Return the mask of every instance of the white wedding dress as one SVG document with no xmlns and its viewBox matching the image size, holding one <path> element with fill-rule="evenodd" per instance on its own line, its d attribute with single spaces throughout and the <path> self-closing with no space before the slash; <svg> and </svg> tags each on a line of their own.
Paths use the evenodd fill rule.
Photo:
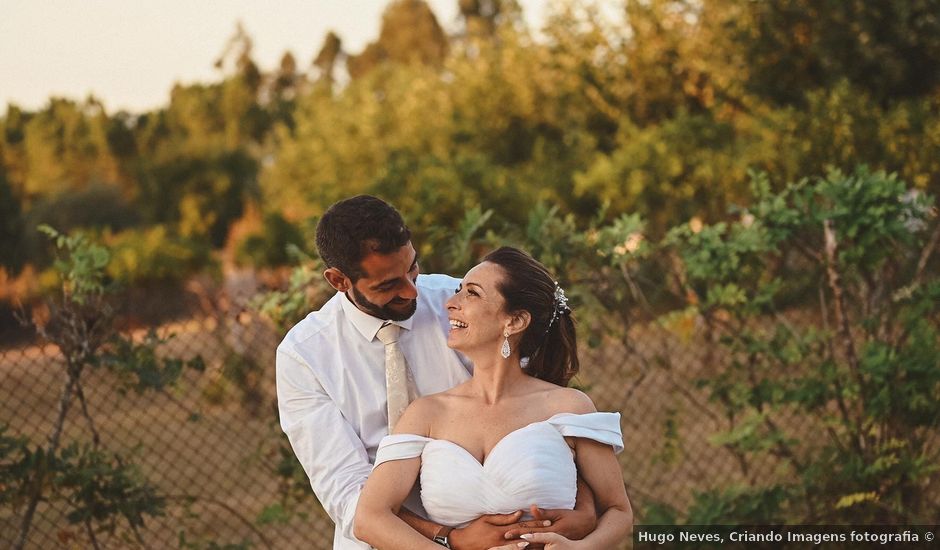
<svg viewBox="0 0 940 550">
<path fill-rule="evenodd" d="M 421 457 L 420 497 L 429 519 L 441 525 L 460 527 L 485 514 L 501 514 L 528 509 L 533 503 L 544 509 L 574 509 L 576 496 L 577 474 L 572 451 L 563 437 L 581 437 L 612 445 L 616 454 L 623 450 L 619 413 L 599 413 L 579 414 L 561 413 L 510 432 L 495 445 L 482 464 L 464 448 L 450 441 L 407 434 L 390 435 L 383 438 L 377 451 L 375 467 L 387 461 Z"/>
</svg>

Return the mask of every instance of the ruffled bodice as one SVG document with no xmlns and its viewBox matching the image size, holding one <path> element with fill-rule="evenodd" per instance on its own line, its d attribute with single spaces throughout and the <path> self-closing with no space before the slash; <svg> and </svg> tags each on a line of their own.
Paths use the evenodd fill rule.
<svg viewBox="0 0 940 550">
<path fill-rule="evenodd" d="M 512 431 L 499 441 L 481 463 L 464 448 L 448 440 L 433 439 L 411 434 L 398 434 L 385 437 L 378 448 L 375 467 L 387 461 L 421 457 L 421 500 L 430 520 L 443 525 L 461 526 L 484 514 L 505 513 L 528 509 L 532 503 L 547 509 L 574 509 L 576 495 L 577 473 L 571 449 L 565 441 L 566 436 L 588 438 L 612 446 L 617 454 L 623 450 L 619 413 L 600 413 L 578 414 L 563 413 Z"/>
</svg>

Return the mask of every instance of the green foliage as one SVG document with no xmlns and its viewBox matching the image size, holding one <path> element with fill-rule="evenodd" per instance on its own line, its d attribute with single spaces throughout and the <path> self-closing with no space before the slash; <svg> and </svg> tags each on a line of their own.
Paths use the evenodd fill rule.
<svg viewBox="0 0 940 550">
<path fill-rule="evenodd" d="M 239 543 L 222 543 L 204 538 L 199 538 L 191 539 L 187 537 L 185 531 L 180 530 L 178 538 L 178 545 L 181 550 L 249 550 L 255 546 L 248 540 L 243 541 Z"/>
<path fill-rule="evenodd" d="M 754 483 L 742 491 L 703 492 L 687 513 L 689 523 L 844 522 L 922 521 L 930 514 L 924 492 L 937 471 L 935 453 L 923 436 L 940 425 L 940 331 L 936 274 L 927 274 L 929 230 L 938 231 L 932 197 L 912 191 L 897 177 L 861 167 L 848 176 L 834 169 L 825 178 L 806 180 L 773 194 L 764 176 L 754 175 L 756 199 L 748 221 L 672 229 L 662 243 L 681 259 L 681 274 L 691 306 L 722 334 L 720 341 L 731 355 L 731 361 L 714 376 L 699 381 L 730 420 L 730 429 L 712 436 L 711 442 L 746 461 L 757 456 L 771 456 L 788 468 L 791 474 Z M 817 274 L 811 295 L 823 296 L 822 307 L 815 322 L 790 323 L 779 307 L 786 288 L 781 282 L 808 268 Z M 780 416 L 794 413 L 810 421 L 821 436 L 816 441 L 802 441 L 781 427 Z M 769 317 L 777 325 L 769 330 L 760 321 Z"/>
<path fill-rule="evenodd" d="M 309 75 L 289 53 L 268 72 L 254 63 L 252 39 L 239 27 L 218 62 L 222 77 L 216 82 L 174 86 L 166 106 L 140 115 L 108 114 L 94 98 L 81 103 L 56 98 L 36 113 L 10 106 L 2 122 L 1 163 L 21 217 L 68 230 L 77 225 L 165 227 L 167 240 L 179 236 L 205 249 L 223 248 L 247 201 L 265 200 L 265 210 L 284 217 L 267 220 L 264 232 L 240 245 L 240 260 L 253 265 L 282 265 L 284 242 L 296 242 L 289 225 L 319 214 L 334 201 L 362 191 L 383 196 L 408 214 L 426 267 L 437 270 L 458 262 L 440 247 L 446 240 L 426 227 L 454 231 L 468 209 L 492 212 L 492 227 L 523 224 L 533 204 L 553 203 L 581 229 L 591 226 L 602 204 L 610 221 L 628 211 L 643 216 L 650 237 L 658 238 L 679 220 L 726 221 L 727 205 L 748 201 L 749 170 L 766 170 L 778 181 L 796 181 L 834 167 L 849 173 L 858 164 L 896 174 L 920 190 L 940 191 L 940 104 L 934 92 L 940 56 L 934 0 L 903 0 L 886 7 L 830 2 L 821 7 L 805 0 L 626 1 L 624 24 L 609 21 L 592 1 L 552 5 L 538 39 L 526 31 L 514 2 L 464 2 L 460 7 L 465 27 L 460 38 L 446 36 L 426 2 L 407 0 L 388 5 L 378 38 L 360 53 L 344 51 L 340 37 L 329 36 Z M 97 208 L 79 208 L 97 185 L 114 195 Z M 352 80 L 336 86 L 335 66 L 345 60 Z M 44 263 L 39 247 L 27 246 L 20 261 Z"/>
<path fill-rule="evenodd" d="M 278 481 L 278 501 L 265 508 L 258 519 L 259 523 L 280 523 L 288 521 L 292 518 L 299 518 L 306 521 L 312 514 L 318 514 L 325 516 L 325 512 L 313 493 L 307 475 L 284 435 L 276 425 L 274 437 L 276 442 L 272 449 L 271 457 L 275 475 Z"/>
<path fill-rule="evenodd" d="M 114 534 L 118 526 L 118 520 L 123 519 L 133 529 L 144 527 L 144 516 L 160 516 L 165 512 L 165 501 L 132 464 L 128 464 L 119 456 L 113 456 L 88 446 L 73 444 L 63 449 L 56 458 L 52 483 L 56 496 L 63 498 L 70 508 L 67 518 L 70 523 L 94 523 L 97 527 L 96 531 Z"/>
<path fill-rule="evenodd" d="M 53 97 L 46 108 L 24 119 L 20 129 L 23 140 L 16 140 L 22 155 L 21 162 L 29 168 L 22 175 L 23 192 L 25 196 L 32 196 L 53 194 L 70 189 L 78 189 L 93 181 L 115 183 L 121 180 L 120 165 L 110 149 L 108 138 L 108 117 L 100 103 L 92 97 L 82 103 Z"/>
<path fill-rule="evenodd" d="M 322 271 L 322 261 L 318 258 L 314 258 L 308 255 L 295 246 L 288 245 L 287 252 L 298 264 L 291 272 L 286 289 L 260 293 L 253 298 L 251 302 L 252 307 L 273 322 L 280 332 L 285 332 L 309 312 L 311 300 L 308 293 L 312 291 L 325 290 L 325 283 L 320 275 Z"/>
<path fill-rule="evenodd" d="M 255 196 L 255 177 L 258 169 L 256 160 L 243 151 L 218 151 L 213 149 L 196 153 L 173 153 L 142 161 L 139 170 L 139 191 L 137 205 L 144 220 L 152 224 L 166 223 L 174 225 L 181 236 L 199 240 L 215 248 L 221 247 L 225 242 L 230 225 L 243 214 L 245 201 Z"/>
<path fill-rule="evenodd" d="M 654 228 L 660 231 L 677 220 L 696 215 L 713 219 L 722 215 L 730 202 L 739 202 L 744 194 L 744 176 L 750 159 L 742 155 L 745 139 L 731 122 L 716 119 L 713 115 L 679 113 L 661 124 L 641 127 L 624 120 L 617 138 L 618 146 L 610 155 L 599 156 L 587 169 L 574 175 L 575 189 L 580 196 L 594 196 L 610 202 L 614 212 L 635 212 L 654 222 Z"/>
<path fill-rule="evenodd" d="M 79 233 L 72 235 L 64 235 L 49 226 L 39 226 L 39 230 L 50 238 L 62 255 L 55 262 L 54 267 L 62 278 L 62 292 L 69 299 L 80 305 L 85 304 L 92 295 L 100 295 L 104 292 L 105 276 L 104 270 L 110 259 L 110 253 L 107 248 L 91 241 L 86 235 Z"/>
<path fill-rule="evenodd" d="M 236 257 L 240 263 L 257 267 L 270 267 L 287 265 L 291 260 L 288 250 L 289 244 L 302 249 L 304 240 L 301 230 L 277 212 L 265 214 L 260 233 L 253 233 L 237 244 Z"/>
<path fill-rule="evenodd" d="M 107 267 L 107 274 L 112 280 L 127 287 L 144 285 L 156 282 L 180 282 L 192 275 L 212 265 L 208 247 L 198 239 L 184 237 L 174 234 L 164 225 L 158 225 L 143 229 L 131 229 L 107 236 L 108 245 L 111 251 L 112 258 Z"/>
<path fill-rule="evenodd" d="M 347 66 L 351 77 L 356 78 L 364 75 L 384 62 L 390 61 L 404 64 L 415 63 L 439 65 L 443 62 L 448 46 L 447 39 L 435 16 L 426 2 L 413 0 L 396 0 L 387 6 L 382 16 L 382 24 L 378 40 L 368 45 L 363 52 L 348 59 Z"/>
<path fill-rule="evenodd" d="M 255 416 L 262 414 L 261 407 L 264 401 L 264 395 L 261 388 L 263 373 L 262 365 L 245 355 L 234 353 L 228 353 L 224 360 L 224 366 L 221 373 L 224 380 L 233 384 L 239 390 L 241 403 L 250 415 Z"/>
<path fill-rule="evenodd" d="M 454 232 L 446 238 L 447 244 L 443 256 L 449 271 L 456 273 L 467 272 L 474 264 L 475 256 L 474 252 L 478 234 L 493 215 L 493 210 L 482 211 L 478 206 L 467 211 Z M 439 238 L 442 242 L 445 238 Z"/>
<path fill-rule="evenodd" d="M 158 349 L 168 343 L 172 337 L 160 338 L 152 328 L 141 342 L 136 342 L 130 338 L 116 336 L 108 349 L 97 358 L 99 364 L 114 374 L 121 383 L 118 390 L 125 394 L 131 388 L 139 395 L 149 391 L 163 391 L 176 385 L 186 368 L 199 372 L 205 372 L 205 363 L 200 355 L 188 360 L 158 356 Z"/>
<path fill-rule="evenodd" d="M 91 446 L 74 443 L 52 454 L 41 448 L 31 449 L 26 438 L 16 438 L 5 435 L 6 427 L 1 427 L 0 436 L 0 502 L 11 505 L 14 510 L 20 509 L 29 498 L 35 476 L 42 475 L 42 487 L 46 500 L 60 500 L 69 506 L 68 523 L 94 526 L 94 532 L 114 534 L 121 518 L 133 529 L 144 526 L 145 516 L 164 515 L 165 502 L 140 474 L 136 468 L 117 455 L 111 456 Z"/>
<path fill-rule="evenodd" d="M 940 23 L 935 16 L 940 6 L 935 0 L 919 0 L 878 4 L 872 3 L 830 2 L 823 4 L 809 0 L 776 0 L 747 3 L 747 17 L 743 17 L 736 30 L 746 61 L 752 72 L 748 84 L 756 93 L 780 102 L 800 101 L 798 90 L 823 87 L 842 77 L 881 100 L 892 97 L 928 94 L 940 83 L 940 76 L 935 69 L 940 61 Z"/>
<path fill-rule="evenodd" d="M 43 225 L 49 225 L 64 233 L 81 230 L 93 234 L 106 230 L 111 231 L 120 231 L 139 223 L 139 218 L 132 204 L 123 195 L 120 189 L 112 185 L 93 183 L 84 188 L 65 190 L 52 196 L 41 197 L 35 200 L 22 220 L 22 238 L 20 242 L 23 254 L 37 267 L 42 268 L 52 262 L 44 241 L 36 230 Z"/>
<path fill-rule="evenodd" d="M 702 384 L 729 422 L 728 429 L 711 439 L 741 462 L 747 488 L 701 493 L 690 511 L 651 510 L 650 514 L 699 521 L 898 521 L 925 517 L 924 486 L 935 479 L 926 435 L 937 426 L 937 265 L 928 247 L 937 224 L 930 195 L 940 191 L 940 116 L 937 0 L 906 0 L 888 3 L 715 0 L 627 0 L 624 24 L 610 23 L 591 2 L 553 4 L 538 39 L 526 32 L 514 2 L 460 2 L 466 28 L 459 38 L 446 37 L 425 2 L 401 1 L 388 7 L 378 39 L 358 55 L 343 51 L 340 37 L 330 35 L 315 63 L 321 74 L 304 75 L 289 56 L 271 73 L 253 63 L 251 38 L 239 27 L 218 63 L 223 75 L 217 82 L 175 86 L 165 107 L 139 115 L 107 114 L 99 102 L 56 99 L 34 113 L 10 106 L 0 125 L 0 237 L 25 241 L 2 251 L 6 267 L 47 261 L 23 233 L 33 224 L 52 223 L 64 232 L 80 226 L 110 227 L 110 253 L 83 236 L 50 234 L 58 245 L 65 295 L 46 331 L 65 353 L 73 377 L 102 350 L 122 351 L 128 364 L 115 370 L 138 388 L 165 388 L 187 367 L 130 344 L 109 348 L 110 311 L 103 307 L 110 280 L 134 285 L 186 276 L 209 263 L 210 250 L 225 246 L 248 201 L 265 202 L 264 228 L 235 247 L 240 261 L 258 266 L 299 263 L 286 288 L 257 298 L 255 306 L 284 331 L 327 294 L 316 259 L 302 255 L 295 223 L 318 215 L 337 199 L 367 191 L 399 206 L 412 227 L 424 270 L 461 272 L 490 247 L 506 243 L 524 247 L 542 260 L 567 288 L 590 345 L 607 338 L 630 345 L 625 327 L 645 315 L 688 339 L 700 326 L 731 358 Z M 821 434 L 815 441 L 797 441 L 775 421 L 785 414 L 803 415 Z M 784 479 L 751 480 L 746 465 L 758 455 L 779 461 Z M 820 307 L 810 320 L 790 320 L 788 307 Z M 352 80 L 336 86 L 335 68 L 345 58 Z M 92 347 L 67 327 L 91 328 Z M 668 446 L 662 458 L 672 460 L 682 449 Z M 236 364 L 238 377 L 254 372 L 247 364 Z M 265 517 L 275 522 L 282 512 L 272 507 Z M 210 545 L 181 538 L 180 545 Z M 283 469 L 294 480 L 296 463 Z"/>
<path fill-rule="evenodd" d="M 83 233 L 63 234 L 46 225 L 41 230 L 53 240 L 59 255 L 54 267 L 61 275 L 61 298 L 56 301 L 49 300 L 50 319 L 35 329 L 43 339 L 58 346 L 64 358 L 63 376 L 65 383 L 58 401 L 58 409 L 47 445 L 31 449 L 27 440 L 7 436 L 5 426 L 0 432 L 0 494 L 4 503 L 11 501 L 16 512 L 22 510 L 23 518 L 14 549 L 25 545 L 39 500 L 58 501 L 67 505 L 67 518 L 70 523 L 83 525 L 92 545 L 98 547 L 97 536 L 103 533 L 114 536 L 120 524 L 126 524 L 143 545 L 138 529 L 144 525 L 145 517 L 164 514 L 165 500 L 131 463 L 98 447 L 100 436 L 89 414 L 82 385 L 85 368 L 106 366 L 118 377 L 122 393 L 131 387 L 139 394 L 149 390 L 164 391 L 178 381 L 185 367 L 202 371 L 206 368 L 200 357 L 186 361 L 160 356 L 157 348 L 167 342 L 152 331 L 140 343 L 118 336 L 112 308 L 108 304 L 108 294 L 114 287 L 107 284 L 106 272 L 112 252 Z M 92 432 L 93 446 L 75 443 L 63 448 L 60 443 L 70 408 L 75 401 L 80 401 L 88 428 Z"/>
<path fill-rule="evenodd" d="M 4 243 L 0 256 L 0 267 L 14 274 L 19 272 L 23 265 L 24 253 L 21 242 L 23 229 L 22 208 L 19 198 L 15 196 L 12 188 L 7 179 L 3 165 L 0 162 L 0 242 Z"/>
<path fill-rule="evenodd" d="M 788 498 L 793 498 L 787 487 L 777 487 L 764 488 L 744 487 L 734 487 L 719 491 L 711 491 L 697 494 L 687 513 L 687 522 L 691 525 L 775 524 L 783 523 L 786 518 L 783 508 Z"/>
<path fill-rule="evenodd" d="M 27 438 L 8 435 L 8 426 L 0 423 L 0 505 L 9 505 L 21 500 L 25 492 L 25 481 L 31 468 L 31 456 Z"/>
</svg>

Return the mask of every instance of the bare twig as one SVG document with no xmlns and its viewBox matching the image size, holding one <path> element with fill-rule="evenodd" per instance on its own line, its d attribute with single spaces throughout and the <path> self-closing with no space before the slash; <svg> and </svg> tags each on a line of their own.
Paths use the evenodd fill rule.
<svg viewBox="0 0 940 550">
<path fill-rule="evenodd" d="M 836 391 L 836 402 L 844 422 L 849 426 L 855 425 L 858 432 L 851 439 L 855 445 L 858 452 L 862 452 L 858 439 L 861 428 L 860 424 L 857 420 L 853 420 L 843 397 L 844 390 L 839 377 L 837 375 L 833 381 Z M 819 291 L 821 314 L 824 330 L 828 335 L 831 331 L 828 316 L 828 306 L 826 302 L 824 287 L 820 286 Z M 826 337 L 826 344 L 830 358 L 834 363 L 836 359 L 834 345 L 832 338 Z"/>
<path fill-rule="evenodd" d="M 142 548 L 148 549 L 149 547 L 144 540 L 137 527 L 131 522 L 129 522 L 130 527 L 135 538 L 135 539 Z"/>
<path fill-rule="evenodd" d="M 650 315 L 654 315 L 652 307 L 649 303 L 644 294 L 636 282 L 635 282 L 626 265 L 621 265 L 621 273 L 623 278 L 627 283 L 633 299 Z"/>
<path fill-rule="evenodd" d="M 798 471 L 805 470 L 804 465 L 786 443 L 778 438 L 775 444 L 777 455 L 786 458 L 791 461 Z M 758 379 L 756 369 L 757 357 L 755 353 L 749 353 L 747 359 L 747 365 L 748 379 L 752 387 L 757 388 L 760 382 Z M 765 425 L 775 434 L 782 434 L 783 432 L 770 417 L 764 414 L 765 407 L 764 403 L 759 403 L 756 407 L 757 411 L 763 416 Z"/>
<path fill-rule="evenodd" d="M 99 545 L 90 521 L 91 520 L 87 519 L 83 522 L 90 541 L 92 545 L 95 550 L 101 550 L 100 545 Z"/>
<path fill-rule="evenodd" d="M 81 406 L 83 415 L 87 422 L 89 428 L 92 434 L 93 446 L 97 449 L 100 443 L 100 436 L 97 430 L 93 419 L 89 413 L 80 380 L 77 379 L 75 386 L 76 394 Z"/>
<path fill-rule="evenodd" d="M 923 250 L 919 259 L 912 286 L 918 286 L 922 284 L 925 271 L 928 262 L 933 252 L 940 241 L 940 222 L 935 227 L 930 239 L 928 243 Z"/>
<path fill-rule="evenodd" d="M 819 264 L 825 264 L 825 259 L 820 254 L 810 248 L 805 244 L 799 241 L 794 242 L 796 250 L 802 254 L 809 259 Z"/>
<path fill-rule="evenodd" d="M 777 455 L 786 458 L 792 462 L 797 471 L 805 471 L 805 464 L 799 459 L 789 446 L 783 441 L 778 439 L 775 446 Z M 783 430 L 768 416 L 764 416 L 764 423 L 770 430 L 776 434 L 784 434 Z"/>
<path fill-rule="evenodd" d="M 14 545 L 14 550 L 22 550 L 26 542 L 30 530 L 33 517 L 38 503 L 41 498 L 45 479 L 48 473 L 47 467 L 51 459 L 57 451 L 65 419 L 70 407 L 75 385 L 81 368 L 67 363 L 68 378 L 61 393 L 58 408 L 58 414 L 54 424 L 53 432 L 48 443 L 44 460 L 45 464 L 38 465 L 35 471 L 30 490 L 28 503 L 21 523 L 19 535 Z"/>
<path fill-rule="evenodd" d="M 859 371 L 858 359 L 853 338 L 850 331 L 848 317 L 843 300 L 844 294 L 841 278 L 837 265 L 837 249 L 838 245 L 836 235 L 833 229 L 831 220 L 825 220 L 824 224 L 827 272 L 829 285 L 833 295 L 833 301 L 836 317 L 837 328 L 842 338 L 842 342 L 846 359 L 861 383 Z"/>
<path fill-rule="evenodd" d="M 837 265 L 837 256 L 838 242 L 831 220 L 824 220 L 825 246 L 828 283 L 833 295 L 833 306 L 835 310 L 837 329 L 841 339 L 846 360 L 860 390 L 858 411 L 856 419 L 858 446 L 863 451 L 865 447 L 865 433 L 861 421 L 862 416 L 861 412 L 865 407 L 866 385 L 860 371 L 858 358 L 849 326 L 849 321 L 843 298 L 844 294 L 841 278 Z"/>
</svg>

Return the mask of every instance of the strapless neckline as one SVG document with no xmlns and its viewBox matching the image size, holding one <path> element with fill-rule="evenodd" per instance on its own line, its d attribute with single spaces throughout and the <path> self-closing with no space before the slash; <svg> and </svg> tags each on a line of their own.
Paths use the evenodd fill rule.
<svg viewBox="0 0 940 550">
<path fill-rule="evenodd" d="M 485 467 L 488 461 L 506 440 L 519 433 L 529 428 L 542 424 L 548 424 L 551 420 L 560 415 L 556 415 L 551 418 L 545 420 L 532 422 L 509 432 L 499 439 L 485 456 L 482 461 L 478 459 L 467 449 L 461 445 L 448 439 L 428 438 L 429 444 L 434 443 L 441 443 L 448 444 L 460 450 L 468 457 L 481 467 Z"/>
<path fill-rule="evenodd" d="M 548 419 L 527 424 L 504 435 L 480 462 L 468 449 L 452 441 L 410 434 L 396 434 L 384 438 L 377 452 L 375 468 L 388 461 L 421 457 L 420 499 L 429 519 L 441 525 L 462 526 L 482 515 L 507 513 L 528 509 L 533 503 L 543 508 L 572 509 L 576 499 L 577 472 L 572 451 L 564 437 L 587 438 L 610 445 L 618 452 L 623 448 L 619 423 L 620 415 L 616 413 L 592 413 L 584 414 L 560 413 Z"/>
</svg>

